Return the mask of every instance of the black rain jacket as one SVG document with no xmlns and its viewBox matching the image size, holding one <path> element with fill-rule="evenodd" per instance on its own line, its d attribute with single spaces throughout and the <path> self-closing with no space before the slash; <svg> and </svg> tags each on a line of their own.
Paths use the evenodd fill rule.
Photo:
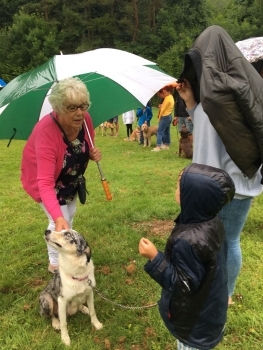
<svg viewBox="0 0 263 350">
<path fill-rule="evenodd" d="M 153 260 L 146 263 L 145 270 L 162 288 L 161 298 L 159 304 L 159 310 L 167 328 L 175 337 L 185 344 L 203 350 L 211 349 L 219 343 L 222 338 L 227 315 L 228 299 L 226 261 L 227 245 L 223 225 L 217 215 L 223 206 L 231 201 L 235 192 L 234 183 L 228 174 L 222 170 L 208 166 L 193 163 L 184 170 L 180 182 L 180 190 L 181 212 L 176 220 L 176 224 L 167 242 L 165 253 L 159 252 Z"/>
</svg>

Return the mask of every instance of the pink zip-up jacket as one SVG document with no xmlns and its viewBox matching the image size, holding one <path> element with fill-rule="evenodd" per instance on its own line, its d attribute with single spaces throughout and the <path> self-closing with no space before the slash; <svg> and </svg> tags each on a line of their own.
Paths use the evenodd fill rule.
<svg viewBox="0 0 263 350">
<path fill-rule="evenodd" d="M 61 209 L 56 196 L 55 187 L 55 183 L 62 169 L 64 157 L 67 146 L 63 140 L 62 134 L 59 128 L 48 114 L 41 119 L 35 126 L 24 148 L 22 156 L 21 173 L 21 180 L 23 187 L 28 194 L 38 203 L 42 202 L 53 219 L 54 221 L 59 217 L 63 217 Z M 94 129 L 90 115 L 87 112 L 85 118 L 93 145 L 94 145 Z M 85 134 L 85 139 L 91 149 L 93 148 L 84 126 Z M 55 112 L 51 113 L 56 116 Z"/>
</svg>

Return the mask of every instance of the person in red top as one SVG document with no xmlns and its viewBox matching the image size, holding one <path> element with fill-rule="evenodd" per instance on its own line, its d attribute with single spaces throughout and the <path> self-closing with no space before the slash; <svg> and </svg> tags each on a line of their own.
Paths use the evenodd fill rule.
<svg viewBox="0 0 263 350">
<path fill-rule="evenodd" d="M 89 93 L 84 83 L 79 78 L 67 78 L 57 83 L 52 89 L 49 99 L 53 112 L 42 118 L 35 126 L 24 148 L 22 156 L 21 173 L 21 180 L 24 190 L 37 202 L 38 202 L 45 212 L 49 221 L 47 229 L 59 231 L 66 229 L 72 228 L 73 218 L 76 211 L 77 189 L 79 179 L 84 173 L 90 159 L 98 162 L 101 158 L 101 154 L 100 150 L 94 147 L 94 130 L 91 118 L 87 110 L 90 104 L 90 98 Z M 48 269 L 52 274 L 57 269 L 58 263 L 58 252 L 53 248 L 48 245 L 49 264 Z M 84 126 L 85 121 L 89 131 L 89 136 Z"/>
</svg>

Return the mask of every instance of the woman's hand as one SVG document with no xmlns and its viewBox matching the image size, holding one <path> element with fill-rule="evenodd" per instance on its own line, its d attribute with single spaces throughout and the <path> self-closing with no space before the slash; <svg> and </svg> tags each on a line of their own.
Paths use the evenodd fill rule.
<svg viewBox="0 0 263 350">
<path fill-rule="evenodd" d="M 90 150 L 90 154 L 89 152 L 90 159 L 97 162 L 101 160 L 102 156 L 101 155 L 101 151 L 97 148 L 92 148 L 94 149 Z"/>
<path fill-rule="evenodd" d="M 158 251 L 154 244 L 149 240 L 145 238 L 141 238 L 140 242 L 139 243 L 139 251 L 140 255 L 149 259 L 152 260 L 155 258 L 158 253 Z"/>
<path fill-rule="evenodd" d="M 58 217 L 55 221 L 55 231 L 60 232 L 60 231 L 69 229 L 69 225 L 67 221 L 66 221 L 64 217 Z"/>
<path fill-rule="evenodd" d="M 188 109 L 192 109 L 196 104 L 193 91 L 191 86 L 188 80 L 185 79 L 183 82 L 178 84 L 176 88 L 180 96 L 185 102 Z"/>
</svg>

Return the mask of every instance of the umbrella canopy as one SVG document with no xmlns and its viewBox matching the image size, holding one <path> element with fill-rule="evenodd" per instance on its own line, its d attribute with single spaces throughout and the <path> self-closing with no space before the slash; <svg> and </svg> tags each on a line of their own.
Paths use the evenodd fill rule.
<svg viewBox="0 0 263 350">
<path fill-rule="evenodd" d="M 250 38 L 245 40 L 239 41 L 236 44 L 244 56 L 256 69 L 259 73 L 261 71 L 263 62 L 263 37 L 253 37 L 255 38 Z"/>
<path fill-rule="evenodd" d="M 5 81 L 1 79 L 0 80 L 0 88 L 2 88 L 7 85 Z"/>
<path fill-rule="evenodd" d="M 53 84 L 63 79 L 71 76 L 80 78 L 86 85 L 89 91 L 92 104 L 89 111 L 93 120 L 94 127 L 114 116 L 140 106 L 145 106 L 152 96 L 164 86 L 174 82 L 175 78 L 164 73 L 155 63 L 133 54 L 121 50 L 104 48 L 73 55 L 59 55 L 55 56 L 43 65 L 27 73 L 22 74 L 10 82 L 0 93 L 0 139 L 8 139 L 15 133 L 14 138 L 26 140 L 30 134 L 35 124 L 39 119 L 52 110 L 47 98 Z"/>
</svg>

